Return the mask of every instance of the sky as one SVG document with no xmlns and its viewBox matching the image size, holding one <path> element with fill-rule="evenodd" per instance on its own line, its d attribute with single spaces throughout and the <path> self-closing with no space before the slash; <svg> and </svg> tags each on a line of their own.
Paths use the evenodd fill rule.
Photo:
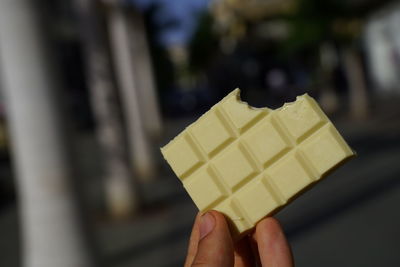
<svg viewBox="0 0 400 267">
<path fill-rule="evenodd" d="M 155 11 L 153 17 L 151 18 L 154 24 L 158 27 L 157 38 L 161 45 L 167 47 L 174 45 L 185 45 L 190 41 L 198 25 L 199 18 L 202 13 L 206 11 L 211 0 L 126 0 L 128 3 L 133 5 L 143 12 L 145 12 L 154 7 Z"/>
</svg>

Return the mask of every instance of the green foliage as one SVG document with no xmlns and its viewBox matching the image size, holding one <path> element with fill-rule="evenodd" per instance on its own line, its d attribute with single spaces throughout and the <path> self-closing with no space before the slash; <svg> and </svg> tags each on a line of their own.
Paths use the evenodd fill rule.
<svg viewBox="0 0 400 267">
<path fill-rule="evenodd" d="M 191 67 L 194 72 L 203 69 L 207 66 L 209 62 L 213 57 L 216 51 L 218 51 L 218 38 L 212 30 L 213 20 L 210 14 L 203 14 L 198 25 L 199 25 L 193 38 L 190 44 L 190 57 Z"/>
<path fill-rule="evenodd" d="M 290 54 L 298 52 L 304 49 L 312 49 L 318 47 L 321 42 L 325 40 L 333 40 L 337 38 L 333 25 L 336 20 L 342 18 L 350 17 L 351 13 L 347 8 L 343 1 L 335 0 L 298 0 L 297 7 L 293 14 L 286 17 L 290 30 L 289 38 L 283 43 L 283 50 L 285 54 Z"/>
</svg>

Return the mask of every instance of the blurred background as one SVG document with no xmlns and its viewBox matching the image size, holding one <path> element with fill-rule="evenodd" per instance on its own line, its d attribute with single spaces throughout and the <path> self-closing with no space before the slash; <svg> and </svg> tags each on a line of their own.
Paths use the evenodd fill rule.
<svg viewBox="0 0 400 267">
<path fill-rule="evenodd" d="M 1 0 L 0 8 L 0 266 L 52 267 L 57 266 L 110 266 L 182 266 L 191 228 L 197 209 L 161 155 L 159 149 L 230 91 L 238 87 L 242 89 L 242 99 L 251 105 L 276 108 L 306 92 L 315 97 L 358 156 L 277 214 L 289 239 L 297 266 L 400 266 L 399 240 L 400 232 L 400 2 L 386 0 L 72 0 Z"/>
</svg>

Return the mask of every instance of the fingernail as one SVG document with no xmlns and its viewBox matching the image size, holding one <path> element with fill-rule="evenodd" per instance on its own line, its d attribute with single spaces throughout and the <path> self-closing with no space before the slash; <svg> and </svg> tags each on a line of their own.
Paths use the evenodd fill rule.
<svg viewBox="0 0 400 267">
<path fill-rule="evenodd" d="M 206 236 L 214 229 L 215 225 L 215 220 L 214 216 L 209 213 L 205 213 L 205 214 L 201 216 L 200 221 L 200 239 L 202 239 Z"/>
</svg>

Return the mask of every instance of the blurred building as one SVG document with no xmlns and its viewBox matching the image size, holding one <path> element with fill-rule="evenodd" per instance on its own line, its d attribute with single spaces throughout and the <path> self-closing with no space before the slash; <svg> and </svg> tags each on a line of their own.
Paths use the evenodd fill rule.
<svg viewBox="0 0 400 267">
<path fill-rule="evenodd" d="M 390 93 L 390 92 L 399 94 L 400 90 L 399 86 L 400 82 L 400 15 L 400 5 L 397 3 L 384 8 L 371 16 L 366 25 L 364 42 L 367 50 L 368 64 L 374 86 L 378 91 L 380 93 Z"/>
</svg>

